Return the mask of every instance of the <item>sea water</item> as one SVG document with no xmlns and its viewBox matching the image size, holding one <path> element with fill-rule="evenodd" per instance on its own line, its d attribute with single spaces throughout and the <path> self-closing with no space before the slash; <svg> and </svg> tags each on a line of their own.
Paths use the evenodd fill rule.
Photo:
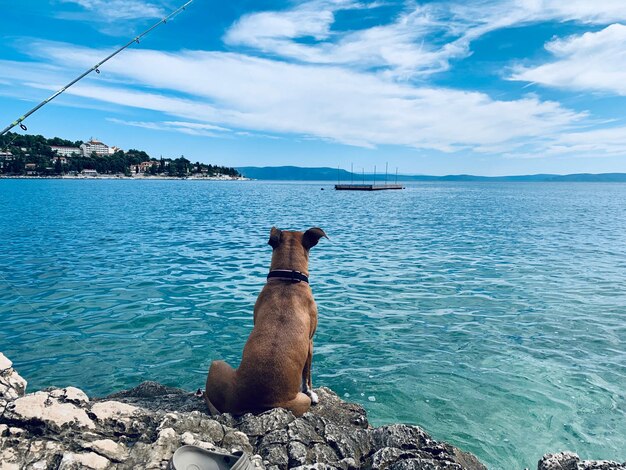
<svg viewBox="0 0 626 470">
<path fill-rule="evenodd" d="M 89 180 L 0 180 L 0 348 L 29 382 L 30 391 L 44 387 L 73 385 L 100 396 L 150 380 L 194 390 L 203 386 L 211 359 L 224 359 L 236 366 L 251 326 L 253 306 L 268 271 L 271 249 L 267 244 L 270 226 L 300 230 L 320 225 L 330 237 L 311 250 L 310 279 L 320 312 L 313 364 L 314 386 L 329 386 L 347 400 L 363 404 L 373 424 L 402 422 L 421 425 L 430 434 L 472 452 L 493 469 L 533 468 L 543 453 L 570 449 L 585 458 L 626 459 L 626 184 L 453 182 L 410 184 L 404 191 L 336 192 L 329 183 Z"/>
</svg>

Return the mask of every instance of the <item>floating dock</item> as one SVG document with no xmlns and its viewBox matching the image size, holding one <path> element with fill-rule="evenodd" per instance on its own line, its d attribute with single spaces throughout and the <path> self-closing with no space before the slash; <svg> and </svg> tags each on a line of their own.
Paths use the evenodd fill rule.
<svg viewBox="0 0 626 470">
<path fill-rule="evenodd" d="M 393 184 L 383 184 L 379 185 L 373 184 L 336 184 L 335 187 L 336 190 L 361 191 L 374 191 L 383 190 L 404 189 L 403 185 Z"/>
</svg>

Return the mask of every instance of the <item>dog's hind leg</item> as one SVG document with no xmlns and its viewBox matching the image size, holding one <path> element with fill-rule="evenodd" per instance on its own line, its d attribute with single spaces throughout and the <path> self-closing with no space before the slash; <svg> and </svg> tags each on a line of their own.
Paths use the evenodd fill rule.
<svg viewBox="0 0 626 470">
<path fill-rule="evenodd" d="M 231 411 L 234 388 L 235 374 L 236 371 L 224 361 L 213 361 L 210 367 L 206 383 L 205 401 L 206 401 L 210 411 L 214 415 L 220 413 Z"/>
<path fill-rule="evenodd" d="M 312 405 L 316 405 L 319 400 L 317 394 L 313 391 L 312 386 L 311 366 L 312 362 L 313 350 L 313 344 L 312 339 L 310 342 L 308 356 L 303 370 L 302 377 L 302 392 L 310 397 Z"/>
<path fill-rule="evenodd" d="M 299 392 L 294 399 L 287 402 L 276 405 L 279 407 L 284 408 L 290 411 L 297 417 L 301 416 L 310 409 L 311 404 L 311 400 L 309 396 L 301 392 Z"/>
</svg>

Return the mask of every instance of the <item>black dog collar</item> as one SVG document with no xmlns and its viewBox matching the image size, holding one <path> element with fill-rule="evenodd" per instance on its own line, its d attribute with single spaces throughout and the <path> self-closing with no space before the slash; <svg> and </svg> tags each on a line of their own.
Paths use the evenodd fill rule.
<svg viewBox="0 0 626 470">
<path fill-rule="evenodd" d="M 268 274 L 267 278 L 268 280 L 273 278 L 292 282 L 297 283 L 302 282 L 309 283 L 308 276 L 298 271 L 290 270 L 273 270 Z"/>
</svg>

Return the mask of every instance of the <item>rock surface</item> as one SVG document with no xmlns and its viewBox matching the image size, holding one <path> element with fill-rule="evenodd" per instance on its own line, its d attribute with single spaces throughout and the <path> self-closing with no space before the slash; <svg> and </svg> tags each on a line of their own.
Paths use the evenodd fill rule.
<svg viewBox="0 0 626 470">
<path fill-rule="evenodd" d="M 373 428 L 369 425 L 365 411 L 361 406 L 344 402 L 330 390 L 323 387 L 317 390 L 321 403 L 299 419 L 284 409 L 276 409 L 257 415 L 234 416 L 226 414 L 215 417 L 207 416 L 204 401 L 192 393 L 153 382 L 145 382 L 133 389 L 114 394 L 102 399 L 90 399 L 78 388 L 49 389 L 25 395 L 26 382 L 12 369 L 12 363 L 0 353 L 0 470 L 24 469 L 61 470 L 84 469 L 165 469 L 175 450 L 182 445 L 191 444 L 214 450 L 225 451 L 242 450 L 250 453 L 258 467 L 275 470 L 290 468 L 302 470 L 317 469 L 462 470 L 486 470 L 485 466 L 472 455 L 445 443 L 435 441 L 419 427 L 399 424 Z M 626 465 L 601 461 L 582 461 L 574 454 L 565 453 L 545 456 L 539 463 L 539 470 L 626 470 Z"/>
<path fill-rule="evenodd" d="M 626 470 L 626 462 L 622 463 L 613 461 L 601 460 L 592 461 L 588 460 L 581 460 L 577 454 L 569 452 L 563 452 L 555 454 L 547 454 L 542 457 L 538 464 L 538 470 Z"/>
<path fill-rule="evenodd" d="M 3 412 L 8 402 L 16 399 L 24 395 L 26 389 L 27 383 L 12 367 L 12 362 L 0 352 L 0 416 Z"/>
</svg>

